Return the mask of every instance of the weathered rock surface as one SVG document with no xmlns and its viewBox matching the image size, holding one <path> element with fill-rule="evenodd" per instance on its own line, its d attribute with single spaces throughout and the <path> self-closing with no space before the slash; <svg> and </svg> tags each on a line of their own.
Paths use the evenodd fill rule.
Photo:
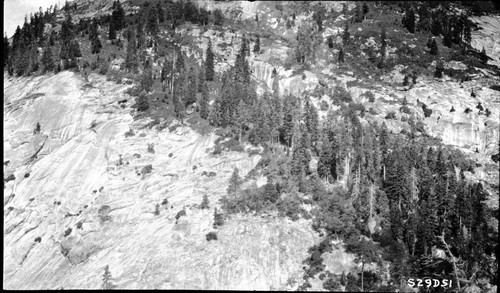
<svg viewBox="0 0 500 293">
<path fill-rule="evenodd" d="M 8 182 L 4 191 L 4 224 L 4 287 L 11 289 L 100 288 L 104 265 L 108 264 L 117 288 L 240 289 L 285 289 L 290 278 L 300 278 L 302 260 L 307 257 L 307 249 L 318 240 L 307 221 L 293 222 L 283 219 L 237 216 L 218 229 L 218 240 L 207 242 L 205 235 L 213 229 L 213 210 L 227 187 L 227 182 L 235 166 L 244 177 L 257 163 L 261 156 L 230 152 L 214 157 L 205 151 L 213 147 L 216 135 L 202 136 L 185 127 L 180 127 L 173 133 L 140 127 L 148 121 L 133 121 L 129 108 L 122 109 L 117 102 L 129 97 L 124 92 L 128 86 L 106 82 L 104 77 L 91 75 L 87 84 L 72 73 L 64 72 L 48 78 L 5 79 L 5 159 L 11 161 L 7 166 L 17 179 Z M 204 193 L 208 195 L 211 210 L 197 209 Z M 108 220 L 102 221 L 97 211 L 104 205 L 109 206 Z M 155 205 L 167 198 L 168 205 L 162 206 L 159 217 L 153 214 Z M 137 176 L 137 172 L 146 165 L 152 165 L 152 173 Z M 175 214 L 184 208 L 188 214 L 175 223 Z M 41 134 L 32 135 L 37 121 L 41 126 Z M 147 152 L 148 143 L 154 143 L 155 155 Z M 124 137 L 130 126 L 137 135 Z M 217 173 L 213 177 L 201 176 L 202 171 Z M 33 100 L 25 99 L 34 93 L 44 93 Z M 35 154 L 33 160 L 26 164 L 26 160 Z M 119 165 L 119 155 L 126 164 Z M 30 177 L 23 176 L 29 170 Z"/>
</svg>

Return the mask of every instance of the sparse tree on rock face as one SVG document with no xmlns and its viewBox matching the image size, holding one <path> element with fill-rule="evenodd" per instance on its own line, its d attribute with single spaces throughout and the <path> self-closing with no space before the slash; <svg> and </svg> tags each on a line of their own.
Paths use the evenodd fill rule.
<svg viewBox="0 0 500 293">
<path fill-rule="evenodd" d="M 102 277 L 102 289 L 109 290 L 114 288 L 116 286 L 109 280 L 112 278 L 111 274 L 109 270 L 109 266 L 107 264 L 104 269 L 104 273 Z"/>
<path fill-rule="evenodd" d="M 260 52 L 260 37 L 258 36 L 257 35 L 253 51 L 255 54 L 259 54 Z"/>
<path fill-rule="evenodd" d="M 233 195 L 237 193 L 239 191 L 241 183 L 241 179 L 239 175 L 239 171 L 238 168 L 234 168 L 233 173 L 230 179 L 228 188 L 226 193 L 229 195 Z"/>
<path fill-rule="evenodd" d="M 486 51 L 484 47 L 484 45 L 480 54 L 480 59 L 483 64 L 487 64 L 488 60 L 488 55 L 487 57 Z"/>
<path fill-rule="evenodd" d="M 49 42 L 48 41 L 44 49 L 41 61 L 43 68 L 44 72 L 46 72 L 54 70 L 54 62 L 52 50 L 49 44 Z"/>
<path fill-rule="evenodd" d="M 208 196 L 205 194 L 204 194 L 202 202 L 200 206 L 201 209 L 208 209 L 209 207 L 209 203 Z"/>
</svg>

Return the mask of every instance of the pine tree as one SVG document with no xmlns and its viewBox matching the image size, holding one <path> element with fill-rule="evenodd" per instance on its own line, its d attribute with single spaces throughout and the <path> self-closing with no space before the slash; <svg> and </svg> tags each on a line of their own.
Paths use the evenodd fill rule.
<svg viewBox="0 0 500 293">
<path fill-rule="evenodd" d="M 115 25 L 113 21 L 110 21 L 109 26 L 108 35 L 108 39 L 111 40 L 115 40 L 117 36 L 116 31 Z"/>
<path fill-rule="evenodd" d="M 280 195 L 278 190 L 277 189 L 273 179 L 270 175 L 267 178 L 267 182 L 264 186 L 263 195 L 264 200 L 269 202 L 272 203 L 276 203 L 278 200 Z"/>
<path fill-rule="evenodd" d="M 6 34 L 4 35 L 3 44 L 3 50 L 4 54 L 3 55 L 3 67 L 5 68 L 6 64 L 7 66 L 9 62 L 9 52 L 10 48 L 9 41 Z"/>
<path fill-rule="evenodd" d="M 306 127 L 302 125 L 301 133 L 299 142 L 298 146 L 294 148 L 291 164 L 291 174 L 297 176 L 304 172 L 305 174 L 309 173 L 309 163 L 311 159 L 311 156 L 308 151 L 310 145 L 309 138 Z"/>
<path fill-rule="evenodd" d="M 340 48 L 339 51 L 338 58 L 338 62 L 341 63 L 345 62 L 344 57 L 344 53 L 343 48 Z"/>
<path fill-rule="evenodd" d="M 158 19 L 159 23 L 163 23 L 165 20 L 165 16 L 164 11 L 161 5 L 161 2 L 157 2 L 156 11 L 157 9 Z"/>
<path fill-rule="evenodd" d="M 434 74 L 434 77 L 437 78 L 442 78 L 443 76 L 444 66 L 442 62 L 440 61 L 438 61 L 436 67 Z"/>
<path fill-rule="evenodd" d="M 159 32 L 159 23 L 158 19 L 157 10 L 155 9 L 150 9 L 149 12 L 149 14 L 146 26 L 146 32 L 151 35 L 153 36 L 157 36 Z"/>
<path fill-rule="evenodd" d="M 151 60 L 147 60 L 144 67 L 141 79 L 141 86 L 145 91 L 150 92 L 152 89 L 153 84 L 152 71 L 152 62 Z"/>
<path fill-rule="evenodd" d="M 102 278 L 102 284 L 101 288 L 105 290 L 109 290 L 114 288 L 116 286 L 110 281 L 112 278 L 111 273 L 110 273 L 108 264 L 106 265 L 104 269 L 104 272 Z"/>
<path fill-rule="evenodd" d="M 198 68 L 197 85 L 197 92 L 201 92 L 200 93 L 203 91 L 203 87 L 206 82 L 206 75 L 204 69 L 205 71 L 205 67 L 203 65 Z"/>
<path fill-rule="evenodd" d="M 321 146 L 321 150 L 318 162 L 317 169 L 318 174 L 321 178 L 325 178 L 328 182 L 332 182 L 332 181 L 337 179 L 336 170 L 336 163 L 334 151 L 333 147 L 328 136 L 327 132 L 325 130 Z"/>
<path fill-rule="evenodd" d="M 363 4 L 363 15 L 367 16 L 366 15 L 369 11 L 369 7 L 366 2 Z"/>
<path fill-rule="evenodd" d="M 349 26 L 347 21 L 346 20 L 344 31 L 342 37 L 344 47 L 345 46 L 346 46 L 349 41 L 350 35 L 349 30 Z"/>
<path fill-rule="evenodd" d="M 229 185 L 227 189 L 226 194 L 230 196 L 233 195 L 233 196 L 237 193 L 239 192 L 242 181 L 239 175 L 239 171 L 238 168 L 235 167 L 233 171 L 232 175 L 229 181 Z"/>
<path fill-rule="evenodd" d="M 200 107 L 200 117 L 203 119 L 208 119 L 210 113 L 209 110 L 209 96 L 208 87 L 206 83 L 203 83 L 203 87 L 201 96 Z"/>
<path fill-rule="evenodd" d="M 208 45 L 206 52 L 205 64 L 206 68 L 205 72 L 206 74 L 206 80 L 209 81 L 213 81 L 214 79 L 214 54 L 212 50 L 212 44 L 210 39 Z"/>
<path fill-rule="evenodd" d="M 435 39 L 433 38 L 431 43 L 430 52 L 431 55 L 439 55 L 439 52 L 437 43 Z"/>
<path fill-rule="evenodd" d="M 489 58 L 488 57 L 486 53 L 486 51 L 484 47 L 483 45 L 483 47 L 480 54 L 480 59 L 483 64 L 487 64 Z"/>
<path fill-rule="evenodd" d="M 257 35 L 253 51 L 255 54 L 259 54 L 260 52 L 260 37 L 258 36 Z"/>
<path fill-rule="evenodd" d="M 314 149 L 319 138 L 319 118 L 317 110 L 313 104 L 312 103 L 309 97 L 307 97 L 305 102 L 304 111 L 304 117 L 303 117 L 310 139 L 311 144 Z"/>
<path fill-rule="evenodd" d="M 358 2 L 357 4 L 356 2 L 355 15 L 354 20 L 359 23 L 363 21 L 364 15 L 362 9 L 362 5 Z"/>
<path fill-rule="evenodd" d="M 405 13 L 405 15 L 403 19 L 404 25 L 408 30 L 411 33 L 415 33 L 415 13 L 412 7 L 410 7 Z"/>
<path fill-rule="evenodd" d="M 43 71 L 46 72 L 54 70 L 54 60 L 52 50 L 49 44 L 49 42 L 47 42 L 45 47 L 43 51 L 42 59 L 41 60 L 43 68 Z"/>
<path fill-rule="evenodd" d="M 129 34 L 129 36 L 126 54 L 125 66 L 129 71 L 133 72 L 137 72 L 138 66 L 137 53 L 137 49 L 136 36 L 134 31 L 130 29 Z"/>
</svg>

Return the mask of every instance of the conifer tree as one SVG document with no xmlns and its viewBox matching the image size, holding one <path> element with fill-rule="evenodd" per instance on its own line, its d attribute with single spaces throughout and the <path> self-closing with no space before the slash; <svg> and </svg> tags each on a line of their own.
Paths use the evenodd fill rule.
<svg viewBox="0 0 500 293">
<path fill-rule="evenodd" d="M 200 207 L 202 209 L 208 209 L 209 207 L 209 202 L 207 194 L 204 194 L 203 197 Z"/>
<path fill-rule="evenodd" d="M 309 164 L 311 157 L 308 151 L 309 147 L 309 139 L 306 127 L 301 126 L 301 133 L 299 142 L 298 146 L 294 148 L 291 164 L 291 171 L 290 169 L 292 175 L 300 175 L 303 171 L 305 174 L 309 173 Z"/>
<path fill-rule="evenodd" d="M 114 288 L 116 286 L 110 281 L 112 278 L 111 273 L 110 273 L 108 265 L 106 265 L 104 269 L 104 272 L 102 278 L 102 289 L 109 290 Z"/>
<path fill-rule="evenodd" d="M 209 81 L 213 81 L 214 79 L 214 54 L 212 50 L 212 44 L 210 39 L 208 45 L 206 52 L 205 64 L 206 68 L 205 72 L 206 74 L 206 80 Z"/>
<path fill-rule="evenodd" d="M 6 34 L 4 35 L 3 44 L 3 67 L 5 68 L 6 64 L 7 66 L 9 62 L 9 56 L 10 48 L 9 41 Z"/>
<path fill-rule="evenodd" d="M 439 55 L 438 46 L 436 40 L 433 38 L 431 43 L 430 54 L 433 55 Z"/>
<path fill-rule="evenodd" d="M 113 21 L 110 21 L 109 26 L 108 35 L 108 39 L 111 40 L 115 40 L 117 36 L 116 31 L 115 25 Z"/>
<path fill-rule="evenodd" d="M 152 71 L 152 60 L 147 60 L 144 67 L 141 79 L 141 86 L 145 91 L 150 92 L 152 89 L 153 84 Z"/>
<path fill-rule="evenodd" d="M 338 62 L 341 63 L 345 62 L 344 57 L 344 53 L 343 48 L 340 48 L 339 51 L 338 58 Z"/>
<path fill-rule="evenodd" d="M 318 117 L 319 119 L 318 113 L 315 107 L 312 103 L 309 97 L 307 97 L 305 102 L 304 111 L 304 117 L 303 117 L 305 124 L 307 130 L 309 135 L 311 144 L 314 149 L 319 138 L 319 122 Z"/>
<path fill-rule="evenodd" d="M 434 77 L 437 78 L 442 78 L 443 76 L 444 66 L 442 62 L 440 61 L 438 61 L 436 67 L 434 74 Z"/>
<path fill-rule="evenodd" d="M 257 35 L 253 51 L 255 54 L 259 54 L 260 52 L 260 37 Z"/>
<path fill-rule="evenodd" d="M 278 201 L 279 197 L 279 192 L 277 189 L 273 179 L 270 175 L 267 178 L 267 182 L 264 186 L 263 195 L 264 200 L 269 202 L 271 203 L 275 203 Z"/>
<path fill-rule="evenodd" d="M 230 196 L 233 195 L 233 196 L 239 192 L 242 181 L 239 175 L 239 171 L 238 168 L 235 167 L 233 171 L 232 175 L 229 181 L 229 185 L 227 189 L 226 194 Z"/>
<path fill-rule="evenodd" d="M 135 71 L 136 73 L 138 68 L 137 49 L 136 36 L 134 31 L 130 30 L 127 48 L 126 53 L 125 67 L 130 71 L 135 73 Z"/>
<path fill-rule="evenodd" d="M 350 35 L 349 30 L 349 26 L 347 21 L 346 20 L 344 31 L 342 36 L 343 44 L 345 47 L 346 45 L 349 41 Z"/>
<path fill-rule="evenodd" d="M 480 54 L 480 59 L 483 64 L 487 64 L 489 58 L 488 57 L 486 53 L 486 51 L 484 47 L 483 45 L 483 47 Z"/>
<path fill-rule="evenodd" d="M 163 23 L 165 20 L 165 13 L 162 7 L 161 2 L 157 2 L 156 11 L 157 9 L 158 19 L 159 23 Z"/>
<path fill-rule="evenodd" d="M 198 68 L 197 85 L 197 92 L 201 92 L 200 93 L 203 91 L 203 87 L 206 82 L 206 75 L 204 69 L 205 71 L 205 67 L 203 65 Z"/>
<path fill-rule="evenodd" d="M 203 83 L 203 87 L 201 96 L 200 107 L 200 117 L 204 119 L 208 119 L 210 113 L 209 110 L 209 98 L 208 87 L 206 83 Z"/>
<path fill-rule="evenodd" d="M 44 73 L 45 72 L 54 70 L 54 62 L 53 53 L 51 48 L 49 44 L 49 42 L 47 42 L 45 47 L 43 51 L 42 59 L 41 60 L 43 68 Z"/>
<path fill-rule="evenodd" d="M 159 32 L 159 23 L 158 19 L 157 10 L 155 9 L 150 9 L 149 12 L 146 28 L 146 32 L 150 35 L 155 36 L 157 36 Z"/>
<path fill-rule="evenodd" d="M 407 28 L 410 33 L 415 33 L 415 13 L 412 7 L 410 7 L 405 13 L 405 15 L 403 19 L 403 25 Z"/>
</svg>

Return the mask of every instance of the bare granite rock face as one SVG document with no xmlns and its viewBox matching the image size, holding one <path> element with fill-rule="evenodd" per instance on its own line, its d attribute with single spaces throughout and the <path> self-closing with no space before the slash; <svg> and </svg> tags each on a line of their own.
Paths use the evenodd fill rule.
<svg viewBox="0 0 500 293">
<path fill-rule="evenodd" d="M 88 84 L 72 73 L 63 72 L 52 77 L 17 79 L 5 78 L 5 159 L 10 161 L 8 167 L 17 179 L 7 182 L 4 194 L 5 211 L 4 250 L 4 287 L 10 289 L 100 288 L 104 265 L 108 264 L 117 288 L 139 289 L 143 288 L 212 289 L 283 289 L 302 274 L 302 262 L 307 256 L 307 249 L 317 242 L 317 235 L 312 230 L 308 221 L 291 222 L 287 219 L 236 216 L 217 230 L 218 240 L 207 242 L 205 235 L 213 230 L 213 211 L 225 189 L 235 166 L 243 177 L 257 164 L 261 156 L 235 152 L 226 152 L 216 158 L 206 151 L 212 148 L 217 135 L 202 136 L 187 127 L 179 127 L 174 131 L 140 128 L 149 121 L 143 120 L 133 121 L 130 109 L 118 107 L 118 101 L 129 98 L 125 92 L 128 86 L 105 81 L 105 77 L 90 75 Z M 201 211 L 198 207 L 204 194 L 208 194 L 210 209 Z M 138 177 L 136 172 L 147 165 L 152 165 L 152 172 Z M 154 216 L 154 206 L 168 199 L 168 205 L 162 207 L 158 216 Z M 24 101 L 34 92 L 43 94 L 28 103 Z M 175 215 L 183 208 L 187 213 L 176 222 Z M 123 135 L 130 127 L 138 134 L 130 137 Z M 37 121 L 41 126 L 40 134 L 32 134 Z M 155 154 L 147 152 L 148 143 L 154 143 Z M 201 176 L 205 172 L 214 172 L 215 176 Z M 128 163 L 119 165 L 119 158 Z M 34 157 L 27 165 L 26 159 Z"/>
</svg>

